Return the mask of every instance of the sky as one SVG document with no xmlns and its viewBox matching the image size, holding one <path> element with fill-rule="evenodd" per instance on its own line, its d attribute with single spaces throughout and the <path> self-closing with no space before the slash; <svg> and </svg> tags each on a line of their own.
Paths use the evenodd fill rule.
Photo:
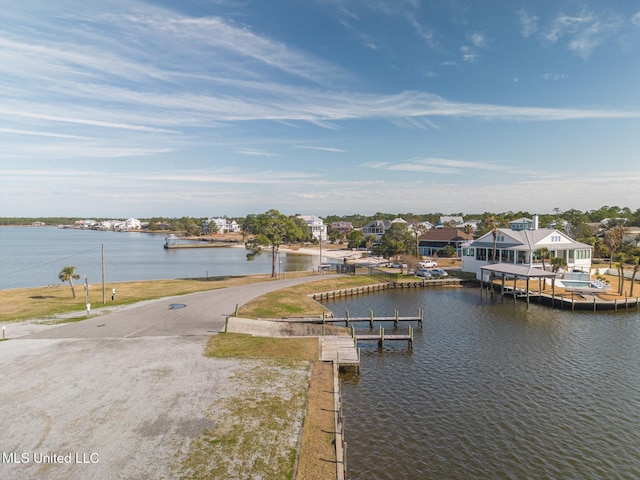
<svg viewBox="0 0 640 480">
<path fill-rule="evenodd" d="M 588 211 L 606 205 L 640 209 L 640 4 L 632 1 L 513 0 L 152 0 L 30 0 L 26 2 L 2 1 L 0 12 L 0 208 L 1 217 L 67 216 L 120 218 L 242 216 L 274 209 L 286 214 L 339 215 L 383 212 L 446 213 Z"/>
</svg>

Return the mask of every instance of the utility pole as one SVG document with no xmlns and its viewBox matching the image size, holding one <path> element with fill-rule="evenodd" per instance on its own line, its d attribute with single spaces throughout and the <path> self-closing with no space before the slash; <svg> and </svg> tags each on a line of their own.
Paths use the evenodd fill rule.
<svg viewBox="0 0 640 480">
<path fill-rule="evenodd" d="M 102 244 L 101 249 L 102 269 L 102 298 L 103 304 L 106 304 L 105 293 L 105 279 L 104 250 L 104 244 Z"/>
</svg>

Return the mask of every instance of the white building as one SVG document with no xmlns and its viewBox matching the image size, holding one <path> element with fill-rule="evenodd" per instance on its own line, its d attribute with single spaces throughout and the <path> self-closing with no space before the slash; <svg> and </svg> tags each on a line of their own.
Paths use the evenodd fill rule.
<svg viewBox="0 0 640 480">
<path fill-rule="evenodd" d="M 239 233 L 241 230 L 241 226 L 234 220 L 229 219 L 225 218 L 210 218 L 204 222 L 203 227 L 203 233 L 209 233 L 213 230 L 218 233 Z M 215 229 L 210 227 L 215 224 Z"/>
<path fill-rule="evenodd" d="M 323 242 L 327 240 L 327 225 L 324 224 L 322 219 L 313 215 L 300 215 L 299 218 L 302 218 L 310 229 L 312 236 L 319 241 Z"/>
<path fill-rule="evenodd" d="M 526 224 L 531 225 L 531 229 L 516 230 L 503 228 L 496 229 L 495 244 L 495 259 L 493 258 L 494 244 L 494 237 L 493 232 L 489 232 L 476 240 L 463 245 L 462 252 L 462 271 L 475 273 L 478 279 L 481 274 L 481 267 L 491 264 L 502 263 L 526 266 L 534 266 L 542 268 L 542 262 L 536 251 L 544 247 L 548 249 L 551 257 L 562 257 L 566 261 L 568 270 L 590 271 L 592 255 L 592 247 L 574 240 L 564 233 L 558 230 L 546 228 L 537 228 L 537 217 L 531 223 L 521 222 L 517 227 Z M 550 269 L 550 261 L 546 261 L 546 267 Z"/>
</svg>

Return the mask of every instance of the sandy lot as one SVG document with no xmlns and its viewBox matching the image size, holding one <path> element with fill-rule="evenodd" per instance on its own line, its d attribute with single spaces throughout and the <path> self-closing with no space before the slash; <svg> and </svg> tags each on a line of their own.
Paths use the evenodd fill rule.
<svg viewBox="0 0 640 480">
<path fill-rule="evenodd" d="M 250 478 L 240 461 L 228 462 L 238 455 L 224 455 L 223 463 L 216 463 L 215 450 L 208 449 L 204 465 L 199 454 L 194 468 L 193 445 L 198 448 L 231 430 L 253 431 L 228 412 L 241 402 L 256 402 L 265 395 L 290 403 L 292 392 L 306 392 L 309 378 L 308 366 L 285 368 L 251 360 L 223 360 L 203 357 L 208 336 L 224 325 L 224 319 L 239 304 L 268 291 L 314 278 L 280 281 L 182 296 L 183 308 L 171 309 L 172 299 L 147 302 L 81 322 L 52 327 L 26 323 L 22 329 L 16 324 L 7 324 L 11 340 L 0 342 L 0 411 L 2 415 L 0 434 L 0 478 L 5 479 L 154 479 L 195 478 L 191 469 L 201 467 L 205 478 Z M 303 395 L 298 393 L 291 409 L 295 415 L 283 423 L 272 437 L 282 452 L 270 450 L 269 458 L 295 450 L 302 426 Z M 247 452 L 258 458 L 262 453 L 255 447 Z"/>
<path fill-rule="evenodd" d="M 3 460 L 0 466 L 0 478 L 23 478 L 172 478 L 171 466 L 189 446 L 189 441 L 213 426 L 206 413 L 234 369 L 242 368 L 231 362 L 214 361 L 203 357 L 203 339 L 157 338 L 82 340 L 20 340 L 5 342 L 0 346 L 0 369 L 3 373 L 0 388 L 4 421 L 0 438 Z M 60 463 L 35 463 L 53 455 L 63 456 Z M 12 453 L 25 463 L 13 463 L 6 457 Z"/>
<path fill-rule="evenodd" d="M 241 379 L 250 379 L 250 372 L 259 365 L 252 361 L 233 361 L 205 358 L 202 353 L 206 339 L 195 337 L 148 337 L 134 338 L 60 340 L 19 340 L 1 343 L 0 351 L 2 418 L 0 478 L 23 479 L 43 478 L 56 479 L 150 479 L 178 478 L 182 472 L 182 463 L 192 442 L 206 431 L 215 429 L 220 420 L 219 410 L 252 386 Z M 275 377 L 304 386 L 307 381 L 307 370 L 292 370 L 287 379 L 280 370 Z M 291 434 L 295 443 L 300 425 Z"/>
</svg>

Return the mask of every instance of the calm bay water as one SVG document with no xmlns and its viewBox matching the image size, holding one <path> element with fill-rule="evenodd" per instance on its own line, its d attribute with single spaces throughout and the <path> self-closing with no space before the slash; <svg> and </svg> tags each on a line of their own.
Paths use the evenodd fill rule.
<svg viewBox="0 0 640 480">
<path fill-rule="evenodd" d="M 404 316 L 415 315 L 419 307 L 425 310 L 424 330 L 417 329 L 413 352 L 408 352 L 405 343 L 387 346 L 380 353 L 375 344 L 363 348 L 360 375 L 342 375 L 349 477 L 355 479 L 640 479 L 640 313 L 574 313 L 532 305 L 529 309 L 521 302 L 481 299 L 477 288 L 394 291 L 324 304 L 340 316 L 347 308 L 352 316 L 367 316 L 371 307 L 377 315 L 392 315 L 395 307 Z M 386 326 L 391 334 L 393 323 Z"/>
<path fill-rule="evenodd" d="M 104 245 L 105 269 L 105 280 L 109 282 L 232 275 L 241 275 L 271 272 L 270 255 L 262 255 L 250 262 L 246 260 L 246 250 L 242 248 L 211 248 L 167 250 L 163 248 L 165 235 L 136 232 L 126 232 L 70 230 L 47 227 L 1 227 L 0 232 L 0 289 L 29 287 L 59 284 L 58 275 L 62 268 L 69 265 L 77 266 L 76 271 L 82 278 L 86 275 L 90 283 L 100 283 L 102 279 L 102 245 Z M 287 255 L 284 251 L 281 255 L 281 272 L 313 269 L 319 262 L 318 258 L 302 255 Z"/>
</svg>

